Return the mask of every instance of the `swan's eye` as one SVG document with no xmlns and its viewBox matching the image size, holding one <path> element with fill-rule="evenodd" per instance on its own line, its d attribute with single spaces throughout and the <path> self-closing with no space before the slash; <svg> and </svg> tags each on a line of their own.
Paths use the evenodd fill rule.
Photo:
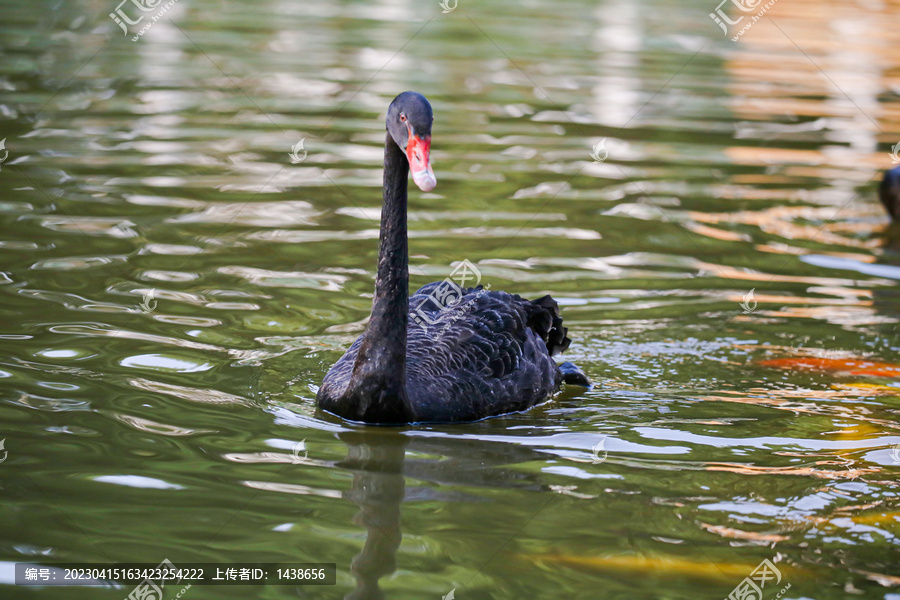
<svg viewBox="0 0 900 600">
<path fill-rule="evenodd" d="M 405 122 L 407 119 L 405 115 L 404 114 L 400 114 L 400 118 L 401 122 Z"/>
</svg>

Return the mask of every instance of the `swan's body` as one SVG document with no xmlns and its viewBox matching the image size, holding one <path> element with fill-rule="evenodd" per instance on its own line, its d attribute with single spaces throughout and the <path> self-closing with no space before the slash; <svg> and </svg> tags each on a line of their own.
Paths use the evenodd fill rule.
<svg viewBox="0 0 900 600">
<path fill-rule="evenodd" d="M 393 100 L 387 118 L 381 239 L 375 296 L 369 326 L 327 374 L 317 394 L 318 407 L 352 421 L 382 424 L 468 421 L 523 410 L 548 399 L 566 381 L 587 385 L 587 379 L 576 366 L 565 362 L 562 369 L 550 358 L 570 345 L 555 301 L 548 296 L 532 302 L 503 292 L 474 288 L 465 289 L 459 301 L 442 308 L 431 299 L 441 282 L 426 285 L 409 298 L 406 214 L 408 173 L 411 169 L 414 181 L 427 192 L 437 185 L 429 161 L 432 112 L 427 100 L 419 94 L 405 92 Z M 411 314 L 428 316 L 411 325 Z"/>
<path fill-rule="evenodd" d="M 555 302 L 548 296 L 535 303 L 503 292 L 493 292 L 470 288 L 456 305 L 458 313 L 447 307 L 443 318 L 429 310 L 429 315 L 435 323 L 425 323 L 426 329 L 414 324 L 409 327 L 407 337 L 407 396 L 411 411 L 405 420 L 409 422 L 438 422 L 471 421 L 490 416 L 524 410 L 549 398 L 561 386 L 562 373 L 550 356 L 566 349 L 568 345 Z M 349 383 L 363 337 L 362 335 L 328 373 L 319 392 L 319 403 L 322 408 L 354 420 L 365 420 L 364 414 L 346 414 L 352 409 L 342 404 L 341 399 Z M 431 308 L 429 289 L 440 284 L 432 283 L 416 292 L 410 299 L 411 314 L 423 306 Z"/>
</svg>

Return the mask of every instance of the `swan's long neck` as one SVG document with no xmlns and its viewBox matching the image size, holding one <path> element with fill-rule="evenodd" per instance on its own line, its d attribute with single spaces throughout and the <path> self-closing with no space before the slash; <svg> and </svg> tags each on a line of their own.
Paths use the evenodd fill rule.
<svg viewBox="0 0 900 600">
<path fill-rule="evenodd" d="M 368 422 L 395 423 L 409 422 L 413 417 L 406 390 L 406 362 L 408 315 L 408 290 L 407 183 L 409 167 L 406 158 L 388 132 L 385 144 L 383 202 L 380 231 L 380 246 L 375 293 L 370 321 L 358 353 L 349 390 L 357 402 L 357 412 L 361 420 Z"/>
</svg>

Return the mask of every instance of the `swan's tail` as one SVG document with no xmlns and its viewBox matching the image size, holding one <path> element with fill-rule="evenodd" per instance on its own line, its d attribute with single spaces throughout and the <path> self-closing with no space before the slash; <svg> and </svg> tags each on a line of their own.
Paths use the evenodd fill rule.
<svg viewBox="0 0 900 600">
<path fill-rule="evenodd" d="M 567 335 L 567 328 L 563 326 L 563 320 L 559 313 L 558 303 L 550 295 L 531 301 L 530 305 L 528 325 L 545 340 L 551 357 L 568 349 L 571 342 Z M 591 383 L 586 374 L 577 366 L 570 362 L 565 362 L 558 366 L 564 383 L 590 387 Z"/>
<path fill-rule="evenodd" d="M 546 343 L 550 356 L 564 352 L 569 346 L 571 341 L 567 336 L 567 328 L 563 326 L 563 320 L 559 313 L 559 305 L 551 296 L 547 295 L 543 297 L 529 302 L 528 324 Z"/>
<path fill-rule="evenodd" d="M 576 365 L 568 361 L 559 365 L 560 372 L 562 373 L 563 381 L 567 384 L 572 384 L 587 387 L 591 387 L 591 382 L 585 373 Z"/>
</svg>

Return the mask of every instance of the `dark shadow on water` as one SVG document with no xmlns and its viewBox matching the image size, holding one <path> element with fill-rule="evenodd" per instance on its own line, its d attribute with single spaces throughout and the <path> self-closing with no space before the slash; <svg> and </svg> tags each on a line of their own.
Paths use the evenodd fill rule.
<svg viewBox="0 0 900 600">
<path fill-rule="evenodd" d="M 881 238 L 883 253 L 877 256 L 875 264 L 892 270 L 892 273 L 875 273 L 893 279 L 898 279 L 896 272 L 900 267 L 900 222 L 892 222 L 877 236 Z M 897 316 L 897 308 L 900 303 L 900 293 L 896 287 L 872 286 L 873 306 L 878 313 L 892 319 Z M 896 334 L 892 332 L 891 338 L 896 338 Z"/>
<path fill-rule="evenodd" d="M 883 245 L 885 252 L 894 255 L 895 259 L 900 257 L 900 222 L 895 222 L 891 221 L 877 236 L 883 240 Z M 891 264 L 896 264 L 897 260 L 891 262 Z"/>
</svg>

